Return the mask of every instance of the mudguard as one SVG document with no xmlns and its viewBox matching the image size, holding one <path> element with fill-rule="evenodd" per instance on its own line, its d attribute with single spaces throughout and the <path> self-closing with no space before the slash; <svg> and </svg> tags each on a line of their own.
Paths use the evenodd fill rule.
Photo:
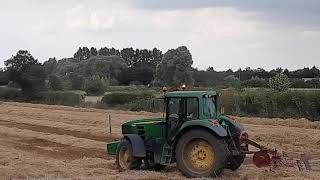
<svg viewBox="0 0 320 180">
<path fill-rule="evenodd" d="M 144 142 L 142 138 L 138 135 L 134 134 L 124 134 L 124 138 L 130 141 L 130 142 L 132 146 L 133 156 L 136 157 L 146 157 L 146 152 Z"/>
<path fill-rule="evenodd" d="M 215 134 L 220 137 L 224 137 L 228 136 L 228 134 L 226 130 L 220 125 L 213 125 L 210 123 L 206 121 L 202 120 L 192 120 L 194 121 L 189 121 L 184 123 L 179 130 L 176 136 L 176 137 L 182 134 L 185 130 L 190 130 L 188 129 L 193 128 L 200 127 L 205 128 L 214 133 Z"/>
</svg>

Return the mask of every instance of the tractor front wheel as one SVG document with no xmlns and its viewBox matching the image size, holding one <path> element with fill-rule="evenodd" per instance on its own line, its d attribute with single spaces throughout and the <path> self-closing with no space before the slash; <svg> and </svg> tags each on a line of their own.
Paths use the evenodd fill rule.
<svg viewBox="0 0 320 180">
<path fill-rule="evenodd" d="M 143 159 L 134 157 L 132 151 L 132 147 L 131 143 L 127 139 L 123 139 L 119 144 L 117 148 L 116 161 L 117 168 L 121 171 L 129 170 L 134 169 L 139 169 L 142 163 L 142 160 Z"/>
<path fill-rule="evenodd" d="M 184 134 L 179 141 L 177 145 L 176 152 L 177 165 L 181 172 L 188 177 L 192 177 L 199 178 L 197 177 L 217 176 L 221 173 L 225 164 L 226 154 L 226 150 L 225 146 L 224 141 L 216 137 L 208 131 L 198 129 L 200 130 L 191 130 Z"/>
</svg>

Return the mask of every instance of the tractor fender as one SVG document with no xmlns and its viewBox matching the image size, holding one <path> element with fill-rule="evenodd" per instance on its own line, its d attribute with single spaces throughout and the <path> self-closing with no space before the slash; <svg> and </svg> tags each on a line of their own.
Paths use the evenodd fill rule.
<svg viewBox="0 0 320 180">
<path fill-rule="evenodd" d="M 146 157 L 146 152 L 144 142 L 143 140 L 139 135 L 135 134 L 124 134 L 124 139 L 126 139 L 130 141 L 132 148 L 132 152 L 134 157 Z"/>
<path fill-rule="evenodd" d="M 175 138 L 178 136 L 182 135 L 185 131 L 194 128 L 204 128 L 208 130 L 210 132 L 212 132 L 219 137 L 227 137 L 228 135 L 227 131 L 220 125 L 212 125 L 209 123 L 202 120 L 192 120 L 194 121 L 189 121 L 184 123 L 179 130 Z"/>
</svg>

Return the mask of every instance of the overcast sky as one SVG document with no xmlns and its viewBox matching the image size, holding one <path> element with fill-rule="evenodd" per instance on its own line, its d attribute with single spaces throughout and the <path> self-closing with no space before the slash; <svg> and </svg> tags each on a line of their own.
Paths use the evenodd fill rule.
<svg viewBox="0 0 320 180">
<path fill-rule="evenodd" d="M 315 65 L 320 67 L 320 0 L 314 0 L 108 0 L 2 0 L 0 7 L 0 67 L 4 66 L 3 62 L 12 56 L 20 49 L 29 50 L 41 63 L 51 57 L 63 58 L 72 56 L 79 46 L 95 47 L 99 48 L 103 46 L 119 48 L 127 47 L 142 48 L 151 48 L 156 47 L 165 52 L 169 49 L 184 45 L 192 52 L 194 62 L 193 66 L 203 70 L 212 65 L 216 70 L 236 69 L 248 66 L 255 68 L 261 67 L 269 70 L 278 67 L 286 67 L 291 70 Z"/>
</svg>

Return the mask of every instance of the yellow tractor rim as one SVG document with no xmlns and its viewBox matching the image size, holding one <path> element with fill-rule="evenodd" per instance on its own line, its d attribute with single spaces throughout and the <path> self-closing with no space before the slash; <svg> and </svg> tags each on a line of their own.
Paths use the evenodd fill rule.
<svg viewBox="0 0 320 180">
<path fill-rule="evenodd" d="M 130 160 L 130 156 L 129 149 L 125 147 L 122 147 L 119 154 L 119 163 L 121 167 L 125 170 L 129 169 Z"/>
<path fill-rule="evenodd" d="M 201 139 L 198 139 L 194 140 L 189 143 L 188 144 L 186 149 L 188 154 L 187 156 L 188 158 L 188 164 L 187 164 L 191 170 L 196 171 L 205 171 L 209 170 L 213 167 L 214 163 L 214 152 L 212 146 L 206 141 Z"/>
</svg>

